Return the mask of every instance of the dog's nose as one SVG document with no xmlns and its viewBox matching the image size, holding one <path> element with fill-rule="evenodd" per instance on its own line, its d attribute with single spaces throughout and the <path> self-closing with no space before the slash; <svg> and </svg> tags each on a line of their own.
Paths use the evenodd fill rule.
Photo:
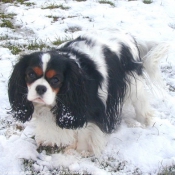
<svg viewBox="0 0 175 175">
<path fill-rule="evenodd" d="M 38 85 L 36 88 L 36 90 L 39 95 L 43 95 L 47 90 L 47 88 L 46 87 L 42 85 Z"/>
</svg>

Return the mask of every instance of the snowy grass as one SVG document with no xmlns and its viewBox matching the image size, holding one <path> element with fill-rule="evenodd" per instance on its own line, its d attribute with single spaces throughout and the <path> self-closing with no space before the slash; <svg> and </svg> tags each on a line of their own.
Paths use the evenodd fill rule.
<svg viewBox="0 0 175 175">
<path fill-rule="evenodd" d="M 157 174 L 160 175 L 174 175 L 175 173 L 175 166 L 171 166 L 169 167 L 165 167 L 163 171 Z"/>
<path fill-rule="evenodd" d="M 48 4 L 47 6 L 43 7 L 40 8 L 43 9 L 51 9 L 49 10 L 54 9 L 55 9 L 59 8 L 63 10 L 68 10 L 70 7 L 62 5 L 61 3 L 61 5 L 53 4 Z"/>
<path fill-rule="evenodd" d="M 63 39 L 59 38 L 55 38 L 55 40 L 51 43 L 54 45 L 58 46 L 63 43 L 69 41 L 73 39 L 69 37 L 67 37 Z"/>
<path fill-rule="evenodd" d="M 10 14 L 0 13 L 0 18 L 2 21 L 0 25 L 0 27 L 5 27 L 13 29 L 15 28 L 12 21 L 11 21 L 14 17 L 16 14 Z"/>
<path fill-rule="evenodd" d="M 35 5 L 35 3 L 31 2 L 26 2 L 26 0 L 1 0 L 1 2 L 5 3 L 18 4 L 29 6 Z"/>
<path fill-rule="evenodd" d="M 150 0 L 143 0 L 143 3 L 148 4 L 150 4 L 154 1 Z"/>
<path fill-rule="evenodd" d="M 115 7 L 115 4 L 113 2 L 105 0 L 100 0 L 99 3 L 102 4 L 108 4 L 112 6 L 113 7 Z"/>
<path fill-rule="evenodd" d="M 132 29 L 131 25 L 135 26 L 134 21 L 130 21 L 130 2 L 118 1 L 116 2 L 120 4 L 125 3 L 121 9 L 117 9 L 115 1 L 109 1 L 105 0 L 101 1 L 93 1 L 90 4 L 90 0 L 74 0 L 69 3 L 67 1 L 55 2 L 57 1 L 43 3 L 31 1 L 17 0 L 1 0 L 0 5 L 0 24 L 1 28 L 0 39 L 0 47 L 4 49 L 0 54 L 0 63 L 5 64 L 3 61 L 9 60 L 12 66 L 20 54 L 36 51 L 47 50 L 55 48 L 62 43 L 72 39 L 82 32 L 88 30 L 89 28 L 94 29 L 101 27 L 100 29 L 104 31 L 103 20 L 106 16 L 106 21 L 110 21 L 106 26 L 113 25 L 113 21 L 110 17 L 114 18 L 111 12 L 114 9 L 119 15 L 119 21 L 116 26 L 125 29 Z M 79 158 L 74 159 L 70 156 L 72 166 L 68 167 L 69 158 L 62 155 L 64 148 L 39 147 L 37 150 L 34 139 L 35 138 L 31 137 L 30 143 L 34 143 L 34 149 L 39 154 L 39 158 L 33 158 L 23 156 L 21 159 L 22 164 L 21 168 L 25 175 L 30 174 L 48 175 L 67 174 L 93 174 L 90 169 L 100 170 L 105 174 L 127 174 L 140 175 L 144 174 L 142 167 L 136 167 L 131 164 L 131 160 L 124 159 L 123 161 L 121 152 L 125 150 L 133 144 L 137 147 L 140 142 L 139 141 L 142 137 L 146 137 L 143 143 L 146 143 L 147 136 L 151 136 L 150 144 L 162 136 L 170 137 L 171 136 L 164 134 L 169 132 L 168 128 L 163 128 L 163 122 L 161 122 L 146 131 L 146 130 L 135 128 L 131 129 L 125 128 L 117 135 L 112 136 L 111 142 L 113 141 L 117 146 L 118 150 L 113 149 L 112 144 L 108 146 L 105 154 L 99 158 L 92 157 L 88 158 Z M 15 144 L 15 138 L 19 137 L 24 134 L 26 125 L 14 121 L 4 110 L 2 114 L 0 114 L 0 135 L 0 139 L 6 138 L 9 139 L 8 143 L 9 144 L 1 148 L 6 148 L 10 143 Z M 166 63 L 161 69 L 167 81 L 168 87 L 173 96 L 175 92 L 175 85 L 173 82 L 175 72 L 174 65 Z M 25 9 L 34 9 L 35 6 L 41 10 L 35 17 L 43 15 L 43 20 L 48 21 L 48 23 L 31 28 L 34 24 L 35 20 L 29 18 L 25 20 Z M 164 114 L 162 114 L 164 122 L 170 121 L 170 124 L 174 122 L 173 114 L 169 114 L 169 109 L 173 108 L 171 105 L 166 111 L 164 108 L 169 105 L 162 103 L 161 106 L 158 102 L 154 105 Z M 159 175 L 166 175 L 175 174 L 175 165 L 169 166 L 163 164 L 158 168 Z M 134 17 L 142 15 L 141 21 L 147 21 L 148 17 L 148 25 L 155 27 L 157 31 L 157 25 L 156 21 L 150 22 L 151 16 L 147 17 L 145 12 L 134 13 Z M 0 82 L 3 86 L 3 96 L 6 92 L 7 88 L 7 80 L 5 69 L 2 76 L 0 73 Z M 58 156 L 58 163 L 60 160 L 60 165 L 55 165 L 54 169 L 51 165 L 47 165 L 48 161 L 43 158 L 48 158 Z M 142 1 L 139 6 L 132 7 L 133 12 L 137 10 L 147 8 L 147 11 L 154 6 L 145 4 Z M 127 138 L 122 138 L 122 134 L 130 139 L 134 134 L 138 138 L 132 141 L 134 142 L 127 142 Z M 82 169 L 79 173 L 76 169 L 78 164 L 72 162 L 79 160 Z M 165 24 L 174 30 L 174 22 L 170 20 Z M 46 33 L 49 33 L 49 37 L 44 34 L 39 36 L 47 27 L 51 27 L 55 25 L 53 28 L 49 28 Z M 52 36 L 52 30 L 57 27 L 58 25 L 58 34 Z M 15 8 L 20 7 L 24 11 L 20 16 Z M 132 27 L 134 32 L 138 27 L 139 29 L 135 32 L 142 31 L 144 34 L 144 30 L 140 29 L 137 22 L 136 28 Z M 1 105 L 5 102 L 8 107 L 7 96 L 3 97 L 5 101 L 1 100 Z M 88 8 L 94 6 L 95 11 L 86 11 Z M 143 29 L 150 32 L 150 27 L 146 28 L 144 23 Z M 132 150 L 127 152 L 132 158 Z M 9 65 L 5 68 L 10 73 Z M 13 9 L 9 10 L 10 5 L 15 7 Z M 75 12 L 70 10 L 75 7 Z M 168 36 L 171 31 L 166 28 L 168 31 Z M 40 19 L 36 22 L 36 23 L 40 23 Z M 22 144 L 20 149 L 24 149 Z M 149 14 L 153 13 L 151 9 Z M 81 10 L 83 6 L 85 10 Z M 154 19 L 158 19 L 156 15 Z M 123 142 L 127 144 L 119 144 Z M 164 144 L 162 142 L 156 144 Z M 27 154 L 29 150 L 25 150 Z M 148 146 L 148 149 L 153 148 Z M 127 17 L 124 16 L 126 12 Z M 14 10 L 14 13 L 10 12 Z M 114 30 L 116 27 L 114 24 Z M 121 146 L 127 146 L 124 148 Z"/>
<path fill-rule="evenodd" d="M 27 44 L 19 43 L 13 41 L 14 39 L 15 38 L 11 38 L 7 35 L 3 36 L 0 39 L 2 41 L 4 40 L 5 41 L 1 46 L 5 48 L 8 48 L 11 52 L 14 55 L 18 55 L 28 50 L 28 51 L 32 50 L 33 51 L 41 51 L 51 49 L 50 45 L 46 45 L 46 41 L 45 43 L 44 41 L 35 39 L 31 41 L 28 41 Z M 61 44 L 61 41 L 60 42 Z"/>
</svg>

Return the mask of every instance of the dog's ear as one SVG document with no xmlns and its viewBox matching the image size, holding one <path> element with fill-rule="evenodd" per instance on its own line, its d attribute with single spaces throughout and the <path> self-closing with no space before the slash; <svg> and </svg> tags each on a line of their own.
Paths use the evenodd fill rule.
<svg viewBox="0 0 175 175">
<path fill-rule="evenodd" d="M 32 116 L 34 109 L 32 102 L 28 101 L 27 99 L 27 95 L 28 91 L 27 86 L 25 80 L 25 72 L 28 65 L 29 59 L 30 59 L 28 55 L 25 56 L 24 55 L 14 67 L 14 69 L 9 80 L 8 87 L 8 92 L 9 100 L 11 107 L 11 111 L 10 111 L 14 118 L 23 122 L 30 120 Z"/>
<path fill-rule="evenodd" d="M 56 117 L 56 121 L 58 125 L 62 128 L 70 129 L 74 129 L 82 127 L 86 124 L 87 120 L 86 116 L 87 110 L 87 96 L 88 94 L 86 92 L 85 81 L 83 73 L 74 60 L 69 59 L 67 65 L 66 71 L 64 77 L 65 75 L 65 78 L 62 86 L 59 93 L 58 93 L 56 101 L 56 106 L 52 109 L 53 113 Z"/>
</svg>

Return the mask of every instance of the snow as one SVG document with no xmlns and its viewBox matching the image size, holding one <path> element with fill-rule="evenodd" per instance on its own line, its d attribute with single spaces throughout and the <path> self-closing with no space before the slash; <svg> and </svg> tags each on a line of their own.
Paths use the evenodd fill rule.
<svg viewBox="0 0 175 175">
<path fill-rule="evenodd" d="M 110 0 L 116 5 L 114 7 L 108 4 L 101 4 L 96 0 L 88 0 L 80 2 L 73 0 L 48 1 L 44 0 L 30 0 L 26 2 L 32 2 L 36 5 L 28 6 L 21 4 L 7 4 L 0 2 L 0 11 L 7 13 L 15 13 L 13 23 L 17 28 L 12 30 L 8 28 L 0 27 L 0 36 L 8 36 L 7 40 L 0 39 L 0 131 L 0 174 L 33 174 L 24 168 L 23 159 L 32 160 L 33 169 L 37 172 L 44 174 L 48 174 L 55 171 L 62 173 L 99 174 L 156 174 L 165 168 L 175 164 L 175 66 L 175 47 L 170 49 L 166 58 L 162 59 L 161 64 L 161 69 L 163 78 L 167 85 L 167 93 L 170 95 L 158 96 L 150 95 L 150 101 L 155 110 L 155 122 L 151 127 L 143 128 L 138 122 L 136 127 L 131 127 L 123 120 L 118 130 L 110 136 L 108 143 L 101 156 L 97 157 L 82 158 L 79 154 L 75 152 L 71 155 L 63 154 L 62 152 L 49 154 L 45 151 L 39 152 L 33 136 L 33 129 L 30 123 L 21 124 L 14 121 L 11 116 L 7 113 L 10 106 L 8 100 L 7 87 L 10 74 L 14 63 L 20 57 L 17 55 L 13 55 L 7 47 L 2 47 L 11 37 L 11 42 L 15 45 L 28 44 L 32 41 L 43 41 L 52 46 L 52 42 L 57 39 L 74 38 L 80 34 L 87 33 L 103 35 L 105 34 L 112 35 L 119 29 L 130 33 L 140 39 L 156 41 L 160 42 L 163 41 L 174 43 L 175 46 L 175 0 L 155 0 L 150 4 L 145 4 L 140 0 L 135 1 L 119 0 Z M 52 4 L 62 5 L 70 8 L 65 10 L 60 8 L 52 9 L 42 9 Z M 133 117 L 133 112 L 129 110 L 123 112 L 123 116 L 129 116 Z M 50 16 L 58 17 L 55 22 Z M 26 129 L 20 130 L 19 125 Z M 24 50 L 27 53 L 32 51 Z"/>
</svg>

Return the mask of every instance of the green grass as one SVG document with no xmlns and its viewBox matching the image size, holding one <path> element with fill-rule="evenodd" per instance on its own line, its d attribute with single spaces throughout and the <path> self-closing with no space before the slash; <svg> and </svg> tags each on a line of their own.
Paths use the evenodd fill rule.
<svg viewBox="0 0 175 175">
<path fill-rule="evenodd" d="M 13 24 L 10 20 L 2 19 L 2 24 L 1 22 L 0 27 L 5 27 L 13 29 L 15 28 Z"/>
<path fill-rule="evenodd" d="M 34 3 L 28 2 L 24 2 L 26 3 L 22 3 L 27 6 L 32 6 L 36 4 Z"/>
<path fill-rule="evenodd" d="M 52 42 L 53 45 L 57 45 L 58 46 L 63 43 L 71 40 L 72 38 L 65 37 L 67 38 L 63 39 L 59 38 L 54 39 L 56 40 Z"/>
<path fill-rule="evenodd" d="M 19 4 L 29 6 L 35 5 L 35 3 L 29 2 L 25 2 L 28 0 L 1 0 L 0 2 L 7 3 Z"/>
<path fill-rule="evenodd" d="M 25 1 L 26 0 L 16 0 L 16 2 L 23 4 Z"/>
<path fill-rule="evenodd" d="M 57 16 L 49 15 L 45 17 L 52 18 L 54 20 L 51 22 L 55 22 L 59 20 L 64 20 L 66 18 L 74 18 L 78 16 L 71 16 L 63 17 Z"/>
<path fill-rule="evenodd" d="M 16 40 L 19 38 L 14 38 L 7 35 L 0 37 L 0 41 L 6 41 L 5 43 L 1 44 L 0 45 L 1 47 L 8 48 L 11 52 L 13 55 L 17 55 L 27 50 L 37 51 L 41 51 L 49 49 L 54 49 L 50 47 L 50 45 L 45 44 L 50 42 L 46 41 L 45 41 L 34 39 L 36 40 L 30 41 L 28 41 L 28 44 L 18 44 L 10 41 L 12 40 Z"/>
<path fill-rule="evenodd" d="M 42 51 L 44 49 L 49 48 L 49 46 L 45 44 L 48 43 L 41 40 L 38 41 L 36 38 L 35 40 L 29 43 L 29 46 L 28 44 L 26 48 L 29 50 L 38 50 Z"/>
<path fill-rule="evenodd" d="M 62 147 L 54 146 L 55 147 L 47 146 L 39 146 L 37 149 L 38 152 L 40 153 L 44 150 L 46 154 L 47 155 L 56 154 L 57 153 L 64 152 L 64 151 L 66 147 Z"/>
<path fill-rule="evenodd" d="M 13 17 L 17 14 L 11 14 L 13 13 L 10 14 L 0 13 L 0 19 L 2 19 L 1 22 L 0 27 L 5 27 L 13 29 L 15 28 L 11 20 L 13 19 Z"/>
<path fill-rule="evenodd" d="M 65 29 L 65 33 L 69 33 L 68 32 L 72 33 L 83 30 L 78 26 L 74 26 L 76 27 L 70 27 L 67 29 Z"/>
<path fill-rule="evenodd" d="M 6 44 L 1 45 L 2 47 L 7 48 L 10 50 L 13 55 L 16 55 L 25 50 L 24 49 L 22 46 L 12 43 L 8 41 Z"/>
<path fill-rule="evenodd" d="M 64 17 L 54 16 L 50 15 L 45 17 L 52 18 L 53 20 L 53 22 L 55 22 L 59 20 L 60 18 L 61 20 L 66 19 Z"/>
<path fill-rule="evenodd" d="M 143 3 L 148 4 L 150 4 L 154 1 L 150 0 L 143 0 Z"/>
<path fill-rule="evenodd" d="M 158 175 L 175 175 L 175 165 L 173 166 L 167 167 L 166 166 L 162 172 L 158 173 Z"/>
<path fill-rule="evenodd" d="M 7 3 L 13 3 L 15 1 L 13 0 L 1 0 L 0 2 Z"/>
<path fill-rule="evenodd" d="M 87 1 L 85 0 L 76 0 L 74 1 L 80 2 Z"/>
<path fill-rule="evenodd" d="M 10 51 L 11 49 L 11 53 L 15 55 L 16 55 L 23 51 L 22 49 L 21 49 L 17 46 L 9 46 L 10 47 L 8 47 Z"/>
<path fill-rule="evenodd" d="M 99 0 L 101 1 L 97 1 L 101 4 L 108 4 L 114 7 L 115 7 L 115 4 L 113 2 L 106 0 Z"/>
<path fill-rule="evenodd" d="M 33 166 L 34 164 L 37 165 L 37 162 L 32 160 L 23 159 L 23 166 L 24 166 L 23 170 L 25 173 L 25 175 L 28 171 L 28 174 L 26 175 L 82 175 L 83 172 L 83 175 L 89 175 L 88 172 L 84 171 L 79 173 L 77 172 L 73 172 L 69 170 L 70 169 L 62 166 L 59 166 L 59 167 L 52 170 L 40 170 L 42 171 L 35 170 L 34 166 Z M 40 167 L 42 166 L 40 165 L 39 165 Z M 43 166 L 44 168 L 44 165 Z"/>
<path fill-rule="evenodd" d="M 15 3 L 20 3 L 22 5 L 30 6 L 35 5 L 35 3 L 29 2 L 25 2 L 28 0 L 16 0 Z"/>
<path fill-rule="evenodd" d="M 45 7 L 40 8 L 43 9 L 54 9 L 59 8 L 63 10 L 67 10 L 71 8 L 70 7 L 62 5 L 51 4 Z"/>
<path fill-rule="evenodd" d="M 0 19 L 3 19 L 8 18 L 13 19 L 14 15 L 15 16 L 17 15 L 12 13 L 10 14 L 0 13 Z"/>
</svg>

